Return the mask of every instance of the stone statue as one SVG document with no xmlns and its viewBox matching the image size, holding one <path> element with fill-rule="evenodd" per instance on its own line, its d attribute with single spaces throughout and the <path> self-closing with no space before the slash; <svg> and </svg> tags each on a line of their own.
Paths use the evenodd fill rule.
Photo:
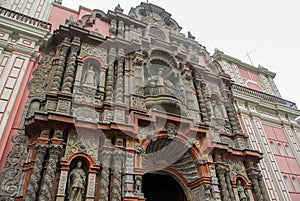
<svg viewBox="0 0 300 201">
<path fill-rule="evenodd" d="M 92 86 L 96 86 L 96 78 L 95 73 L 93 67 L 94 66 L 90 66 L 88 70 L 86 71 L 84 75 L 83 84 L 89 85 Z"/>
<path fill-rule="evenodd" d="M 83 197 L 85 192 L 86 176 L 86 174 L 82 168 L 82 161 L 78 161 L 77 163 L 77 167 L 73 169 L 70 173 L 69 178 L 69 195 L 68 200 L 71 201 L 83 201 Z"/>
<path fill-rule="evenodd" d="M 135 179 L 135 192 L 133 192 L 137 195 L 142 195 L 142 180 L 141 176 L 136 176 Z"/>
<path fill-rule="evenodd" d="M 238 180 L 237 185 L 237 189 L 240 201 L 248 201 L 248 197 L 245 192 L 245 190 L 241 183 L 241 180 Z"/>
<path fill-rule="evenodd" d="M 217 104 L 216 100 L 212 100 L 212 107 L 215 118 L 222 118 L 223 116 L 221 105 Z"/>
</svg>

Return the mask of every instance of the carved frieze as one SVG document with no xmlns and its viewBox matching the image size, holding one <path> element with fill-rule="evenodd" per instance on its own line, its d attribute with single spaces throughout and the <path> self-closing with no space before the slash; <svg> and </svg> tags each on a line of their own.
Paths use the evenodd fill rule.
<svg viewBox="0 0 300 201">
<path fill-rule="evenodd" d="M 74 117 L 75 117 L 79 120 L 94 122 L 95 122 L 95 123 L 99 121 L 99 114 L 94 110 L 87 108 L 74 108 Z"/>
<path fill-rule="evenodd" d="M 57 112 L 66 114 L 70 114 L 71 106 L 71 101 L 67 100 L 58 100 L 56 111 Z"/>
<path fill-rule="evenodd" d="M 68 139 L 65 154 L 63 158 L 64 161 L 68 160 L 68 158 L 77 153 L 85 153 L 89 155 L 94 161 L 98 161 L 98 155 L 99 139 L 97 138 L 84 136 L 78 135 L 71 135 L 71 133 L 68 137 Z"/>
</svg>

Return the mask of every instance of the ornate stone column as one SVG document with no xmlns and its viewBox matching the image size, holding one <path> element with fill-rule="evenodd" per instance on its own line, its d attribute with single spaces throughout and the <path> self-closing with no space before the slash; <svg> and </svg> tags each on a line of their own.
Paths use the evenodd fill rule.
<svg viewBox="0 0 300 201">
<path fill-rule="evenodd" d="M 207 110 L 205 97 L 203 93 L 202 88 L 203 84 L 199 78 L 196 78 L 195 83 L 195 84 L 197 95 L 199 107 L 202 118 L 202 121 L 205 123 L 209 123 L 208 112 Z"/>
<path fill-rule="evenodd" d="M 115 151 L 114 160 L 114 175 L 113 182 L 112 197 L 112 201 L 121 201 L 122 199 L 122 194 L 121 196 L 122 191 L 121 187 L 122 183 L 122 172 L 124 157 L 124 152 L 122 151 Z"/>
<path fill-rule="evenodd" d="M 100 197 L 99 201 L 108 201 L 109 199 L 108 194 L 109 196 L 109 182 L 110 170 L 109 172 L 111 157 L 111 152 L 106 152 L 104 151 L 102 159 L 103 162 L 102 165 L 101 179 L 100 186 L 101 186 L 100 193 Z"/>
<path fill-rule="evenodd" d="M 67 55 L 68 52 L 70 47 L 69 46 L 70 39 L 69 38 L 65 38 L 64 42 L 61 45 L 60 50 L 60 54 L 58 64 L 53 80 L 51 92 L 57 93 L 60 90 L 61 86 L 62 79 L 64 71 L 65 64 Z"/>
<path fill-rule="evenodd" d="M 37 144 L 35 148 L 35 161 L 31 176 L 30 177 L 29 183 L 24 200 L 27 201 L 33 201 L 37 199 L 37 194 L 39 190 L 39 186 L 42 175 L 43 165 L 45 158 L 46 153 L 48 148 L 48 145 L 41 144 Z"/>
<path fill-rule="evenodd" d="M 230 89 L 226 89 L 222 91 L 222 94 L 225 100 L 225 105 L 228 116 L 233 132 L 237 133 L 241 133 L 241 129 L 238 118 L 237 119 L 237 114 L 236 114 L 232 99 L 232 95 L 233 96 L 231 91 L 228 90 Z"/>
<path fill-rule="evenodd" d="M 123 102 L 123 98 L 124 96 L 123 94 L 124 90 L 123 82 L 124 78 L 123 80 L 124 73 L 123 75 L 124 67 L 124 61 L 125 61 L 124 57 L 121 57 L 118 61 L 117 73 L 116 90 L 116 96 L 115 98 L 116 102 L 122 103 Z"/>
<path fill-rule="evenodd" d="M 41 191 L 39 198 L 39 201 L 46 201 L 51 200 L 51 194 L 53 186 L 53 184 L 55 176 L 56 168 L 60 155 L 61 154 L 63 150 L 63 146 L 61 145 L 51 145 L 50 150 L 49 159 L 49 163 L 47 168 L 46 173 L 44 177 L 44 182 L 42 186 Z"/>
<path fill-rule="evenodd" d="M 227 172 L 226 168 L 222 167 L 218 166 L 220 167 L 217 167 L 217 174 L 220 182 L 218 183 L 220 183 L 222 195 L 223 201 L 231 201 L 230 196 L 228 190 L 227 181 L 226 183 L 225 174 Z"/>
<path fill-rule="evenodd" d="M 261 190 L 261 186 L 259 184 L 259 177 L 261 177 L 261 175 L 255 172 L 251 172 L 253 173 L 249 173 L 248 175 L 253 185 L 254 192 L 257 198 L 257 201 L 263 201 L 265 200 Z"/>
<path fill-rule="evenodd" d="M 229 174 L 229 172 L 226 172 L 225 175 L 226 182 L 228 189 L 229 194 L 231 201 L 234 201 L 235 199 L 235 198 L 231 182 Z"/>
<path fill-rule="evenodd" d="M 70 57 L 68 62 L 68 66 L 66 68 L 62 86 L 62 92 L 65 93 L 71 94 L 72 84 L 73 86 L 74 80 L 76 69 L 76 67 L 77 55 L 80 48 L 80 38 L 76 37 L 75 37 L 72 42 Z"/>
<path fill-rule="evenodd" d="M 113 99 L 113 92 L 114 74 L 114 68 L 116 57 L 116 50 L 115 48 L 111 48 L 109 54 L 108 69 L 107 76 L 106 93 L 106 101 L 112 101 Z"/>
</svg>

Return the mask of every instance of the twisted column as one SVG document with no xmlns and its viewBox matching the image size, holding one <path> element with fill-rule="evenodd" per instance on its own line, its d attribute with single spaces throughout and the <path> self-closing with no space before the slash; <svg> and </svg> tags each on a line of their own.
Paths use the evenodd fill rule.
<svg viewBox="0 0 300 201">
<path fill-rule="evenodd" d="M 69 48 L 69 46 L 65 44 L 62 44 L 60 50 L 60 55 L 57 68 L 54 76 L 53 81 L 51 92 L 58 92 L 60 90 L 61 86 L 62 79 L 64 71 L 65 63 L 66 62 L 66 58 Z M 68 38 L 67 40 L 69 40 Z"/>
<path fill-rule="evenodd" d="M 115 48 L 111 48 L 109 58 L 108 70 L 107 75 L 106 94 L 106 101 L 112 101 L 113 97 L 113 91 L 114 75 L 114 67 L 116 56 L 116 50 Z"/>
<path fill-rule="evenodd" d="M 199 107 L 202 118 L 202 121 L 205 123 L 209 123 L 208 112 L 207 110 L 205 97 L 202 90 L 202 82 L 198 79 L 197 79 L 195 84 L 197 95 Z"/>
<path fill-rule="evenodd" d="M 220 183 L 221 189 L 223 200 L 224 201 L 231 201 L 230 196 L 228 190 L 228 188 L 225 177 L 225 174 L 227 171 L 225 168 L 221 167 L 217 167 L 217 173 Z"/>
<path fill-rule="evenodd" d="M 77 55 L 80 48 L 80 39 L 77 37 L 75 37 L 72 43 L 70 57 L 67 68 L 66 69 L 63 81 L 62 88 L 62 92 L 66 93 L 71 94 L 71 90 L 74 82 L 74 80 L 76 69 L 76 65 Z"/>
<path fill-rule="evenodd" d="M 229 194 L 231 201 L 234 201 L 235 199 L 235 198 L 231 182 L 229 175 L 229 174 L 227 171 L 225 174 L 226 181 L 228 188 Z"/>
<path fill-rule="evenodd" d="M 56 169 L 60 154 L 61 154 L 63 150 L 63 146 L 61 145 L 51 145 L 50 150 L 49 158 L 49 162 L 44 179 L 44 182 L 41 189 L 41 193 L 39 197 L 39 201 L 47 201 L 51 199 L 51 191 L 52 191 L 55 174 Z"/>
<path fill-rule="evenodd" d="M 108 194 L 109 196 L 109 180 L 110 172 L 109 172 L 111 157 L 111 153 L 109 152 L 105 152 L 102 159 L 103 161 L 103 165 L 102 163 L 103 168 L 101 174 L 101 179 L 100 183 L 101 187 L 100 192 L 100 197 L 99 201 L 108 201 L 109 199 Z"/>
<path fill-rule="evenodd" d="M 122 176 L 122 170 L 124 157 L 124 153 L 122 152 L 117 152 L 115 153 L 114 162 L 114 175 L 113 184 L 112 197 L 112 201 L 121 201 L 122 199 L 121 194 Z"/>
<path fill-rule="evenodd" d="M 39 185 L 42 175 L 43 165 L 45 158 L 46 153 L 49 145 L 37 144 L 35 148 L 36 155 L 35 157 L 35 161 L 31 176 L 30 177 L 29 183 L 24 200 L 27 201 L 32 201 L 36 200 L 38 191 L 39 191 Z"/>
<path fill-rule="evenodd" d="M 117 76 L 116 87 L 116 96 L 115 98 L 116 102 L 121 102 L 122 104 L 123 100 L 123 93 L 124 91 L 123 87 L 124 89 L 123 83 L 124 77 L 123 79 L 124 60 L 125 60 L 124 57 L 121 57 L 118 62 Z"/>
</svg>

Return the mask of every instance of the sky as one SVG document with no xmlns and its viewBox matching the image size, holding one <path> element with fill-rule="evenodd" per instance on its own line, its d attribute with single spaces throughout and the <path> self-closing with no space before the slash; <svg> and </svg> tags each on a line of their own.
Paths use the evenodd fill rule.
<svg viewBox="0 0 300 201">
<path fill-rule="evenodd" d="M 248 53 L 254 66 L 261 65 L 271 71 L 276 73 L 275 82 L 282 96 L 282 98 L 296 103 L 298 108 L 300 108 L 300 93 L 299 89 L 300 71 L 300 64 L 296 61 L 300 56 L 300 29 L 299 25 L 300 15 L 299 8 L 297 0 L 249 0 L 245 1 L 237 0 L 190 0 L 178 1 L 149 0 L 149 2 L 163 8 L 172 15 L 172 18 L 183 28 L 182 33 L 187 34 L 188 30 L 196 37 L 196 41 L 205 46 L 212 56 L 215 48 L 217 48 L 226 54 L 251 64 L 247 55 Z M 98 9 L 107 13 L 108 10 L 113 10 L 119 3 L 124 10 L 124 14 L 128 14 L 130 8 L 138 6 L 141 2 L 137 0 L 62 0 L 62 5 L 78 11 L 79 5 L 92 9 Z"/>
</svg>

